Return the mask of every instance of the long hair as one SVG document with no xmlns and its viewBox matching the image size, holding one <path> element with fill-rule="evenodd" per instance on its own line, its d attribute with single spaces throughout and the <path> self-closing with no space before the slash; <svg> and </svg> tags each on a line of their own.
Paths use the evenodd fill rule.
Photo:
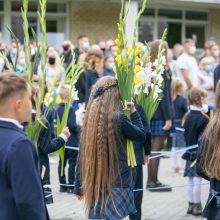
<svg viewBox="0 0 220 220">
<path fill-rule="evenodd" d="M 171 86 L 172 98 L 173 102 L 176 98 L 180 88 L 184 87 L 183 83 L 181 82 L 182 81 L 176 78 L 174 78 L 173 80 L 172 78 Z"/>
<path fill-rule="evenodd" d="M 202 149 L 201 158 L 201 165 L 206 174 L 211 178 L 215 178 L 219 180 L 220 180 L 220 128 L 220 119 L 219 121 L 220 115 L 220 82 L 218 82 L 216 90 L 216 109 L 203 135 L 202 145 L 203 145 Z"/>
<path fill-rule="evenodd" d="M 112 191 L 114 180 L 117 174 L 118 168 L 117 148 L 114 116 L 120 109 L 120 97 L 116 79 L 110 76 L 106 76 L 97 81 L 97 82 L 93 87 L 87 107 L 85 115 L 81 138 L 80 161 L 80 169 L 82 192 L 85 199 L 85 205 L 87 214 L 92 205 L 96 208 L 100 198 L 101 200 L 101 210 L 104 210 L 105 202 L 108 196 L 112 197 L 111 193 Z M 101 87 L 105 87 L 105 92 L 95 98 L 94 97 L 95 91 Z"/>
<path fill-rule="evenodd" d="M 160 42 L 160 40 L 155 40 L 151 42 L 150 41 L 149 46 L 151 50 L 151 55 L 150 59 L 152 63 L 157 59 L 158 53 Z M 163 43 L 164 55 L 166 59 L 166 68 L 168 68 L 168 44 L 166 41 Z"/>
</svg>

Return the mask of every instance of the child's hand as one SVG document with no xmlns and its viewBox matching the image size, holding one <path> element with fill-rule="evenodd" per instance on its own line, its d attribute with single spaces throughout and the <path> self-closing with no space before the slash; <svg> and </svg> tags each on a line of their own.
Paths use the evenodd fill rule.
<svg viewBox="0 0 220 220">
<path fill-rule="evenodd" d="M 134 101 L 133 97 L 130 103 L 130 109 L 131 113 L 134 113 L 136 110 L 134 102 Z"/>
<path fill-rule="evenodd" d="M 64 127 L 66 128 L 63 128 L 62 133 L 68 138 L 69 138 L 71 134 L 68 127 Z"/>
<path fill-rule="evenodd" d="M 171 120 L 167 120 L 165 123 L 164 127 L 162 129 L 165 131 L 167 131 L 171 129 L 172 125 L 172 121 Z"/>
</svg>

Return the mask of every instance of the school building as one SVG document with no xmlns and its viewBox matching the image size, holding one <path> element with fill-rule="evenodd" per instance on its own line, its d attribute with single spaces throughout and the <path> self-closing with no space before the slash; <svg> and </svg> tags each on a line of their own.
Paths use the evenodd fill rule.
<svg viewBox="0 0 220 220">
<path fill-rule="evenodd" d="M 167 40 L 171 48 L 176 43 L 181 43 L 187 37 L 191 37 L 197 40 L 197 47 L 202 48 L 205 41 L 214 38 L 220 45 L 220 0 L 149 0 L 147 9 L 142 16 L 139 24 L 137 36 L 139 41 L 151 41 L 149 40 L 160 38 L 166 26 L 169 32 Z M 69 39 L 76 43 L 77 36 L 84 34 L 88 35 L 92 43 L 95 43 L 97 40 L 104 39 L 102 40 L 115 39 L 117 31 L 117 25 L 121 4 L 121 0 L 47 0 L 47 24 L 48 40 L 49 44 L 61 45 L 64 39 Z M 11 39 L 7 27 L 10 27 L 20 40 L 23 41 L 22 20 L 20 10 L 22 4 L 22 0 L 0 0 L 0 38 L 8 44 Z M 28 18 L 30 26 L 34 29 L 40 38 L 41 29 L 36 11 L 39 7 L 38 0 L 30 0 Z M 130 8 L 130 13 L 126 23 L 126 29 L 127 36 L 131 39 L 133 34 L 132 31 L 134 20 L 141 5 L 142 0 L 132 0 Z"/>
</svg>

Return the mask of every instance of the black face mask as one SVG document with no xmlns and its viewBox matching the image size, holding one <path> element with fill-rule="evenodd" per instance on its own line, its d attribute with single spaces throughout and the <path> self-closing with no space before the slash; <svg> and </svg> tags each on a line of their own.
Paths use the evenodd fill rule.
<svg viewBox="0 0 220 220">
<path fill-rule="evenodd" d="M 55 64 L 56 59 L 53 57 L 49 57 L 48 62 L 48 63 L 52 65 Z"/>
</svg>

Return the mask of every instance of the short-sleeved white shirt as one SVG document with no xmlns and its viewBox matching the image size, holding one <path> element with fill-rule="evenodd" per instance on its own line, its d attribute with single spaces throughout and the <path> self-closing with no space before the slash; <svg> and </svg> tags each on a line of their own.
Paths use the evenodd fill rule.
<svg viewBox="0 0 220 220">
<path fill-rule="evenodd" d="M 197 86 L 198 84 L 198 74 L 199 70 L 198 65 L 196 59 L 192 56 L 185 53 L 184 53 L 178 58 L 177 63 L 177 68 L 176 73 L 177 71 L 177 77 L 181 79 L 184 83 L 184 78 L 181 71 L 183 69 L 188 70 L 189 74 L 189 76 L 191 80 L 193 86 Z"/>
</svg>

